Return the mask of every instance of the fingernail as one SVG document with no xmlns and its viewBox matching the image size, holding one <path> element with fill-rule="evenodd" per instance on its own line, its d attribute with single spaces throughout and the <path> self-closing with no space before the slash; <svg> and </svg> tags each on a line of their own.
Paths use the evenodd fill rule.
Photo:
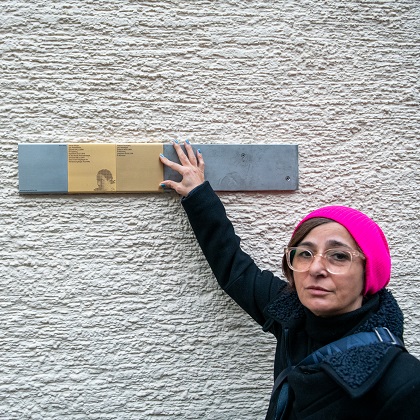
<svg viewBox="0 0 420 420">
<path fill-rule="evenodd" d="M 187 138 L 185 141 L 186 144 L 190 144 L 190 142 Z"/>
<path fill-rule="evenodd" d="M 163 183 L 162 184 L 161 182 L 160 187 L 165 188 L 166 185 Z"/>
<path fill-rule="evenodd" d="M 160 157 L 165 158 L 165 156 L 161 153 L 160 152 Z"/>
<path fill-rule="evenodd" d="M 198 153 L 202 154 L 201 153 L 201 150 L 199 149 L 197 149 Z"/>
<path fill-rule="evenodd" d="M 179 144 L 179 141 L 175 139 L 174 142 L 177 144 Z"/>
</svg>

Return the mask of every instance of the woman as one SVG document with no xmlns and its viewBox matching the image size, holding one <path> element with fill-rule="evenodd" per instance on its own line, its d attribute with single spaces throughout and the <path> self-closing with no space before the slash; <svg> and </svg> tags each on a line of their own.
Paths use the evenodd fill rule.
<svg viewBox="0 0 420 420">
<path fill-rule="evenodd" d="M 420 415 L 420 362 L 402 348 L 403 316 L 393 296 L 385 288 L 389 281 L 391 264 L 387 242 L 379 226 L 362 213 L 348 207 L 332 206 L 319 209 L 311 213 L 298 224 L 286 249 L 283 260 L 283 270 L 288 282 L 281 280 L 268 271 L 260 271 L 251 258 L 240 249 L 240 241 L 226 215 L 223 205 L 204 178 L 204 160 L 199 150 L 196 155 L 188 141 L 185 145 L 186 154 L 176 141 L 174 145 L 181 164 L 174 163 L 161 155 L 161 162 L 184 176 L 181 182 L 165 181 L 160 186 L 173 189 L 183 196 L 182 203 L 198 241 L 221 287 L 267 331 L 271 332 L 277 339 L 274 373 L 275 382 L 266 419 L 293 419 L 298 418 L 323 419 L 418 419 Z M 343 348 L 343 337 L 357 337 L 350 344 L 347 338 Z"/>
<path fill-rule="evenodd" d="M 108 192 L 115 191 L 115 181 L 112 174 L 110 170 L 106 169 L 102 169 L 98 171 L 96 178 L 98 187 L 94 189 L 94 191 L 101 192 Z"/>
</svg>

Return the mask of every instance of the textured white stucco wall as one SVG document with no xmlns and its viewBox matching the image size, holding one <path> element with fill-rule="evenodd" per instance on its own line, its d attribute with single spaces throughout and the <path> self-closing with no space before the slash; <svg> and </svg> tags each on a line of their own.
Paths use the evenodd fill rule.
<svg viewBox="0 0 420 420">
<path fill-rule="evenodd" d="M 0 295 L 0 419 L 256 419 L 263 418 L 271 388 L 274 342 L 219 290 L 198 247 L 175 194 L 96 196 L 18 196 L 17 142 L 166 142 L 176 137 L 199 143 L 290 143 L 300 145 L 300 190 L 293 193 L 228 193 L 220 194 L 246 248 L 262 267 L 280 274 L 281 251 L 297 221 L 310 210 L 329 203 L 355 206 L 377 220 L 389 238 L 393 259 L 392 289 L 406 315 L 406 343 L 411 352 L 420 357 L 420 292 L 418 271 L 419 195 L 419 4 L 417 0 L 316 1 L 162 1 L 98 0 L 0 1 L 0 164 L 1 168 Z"/>
</svg>

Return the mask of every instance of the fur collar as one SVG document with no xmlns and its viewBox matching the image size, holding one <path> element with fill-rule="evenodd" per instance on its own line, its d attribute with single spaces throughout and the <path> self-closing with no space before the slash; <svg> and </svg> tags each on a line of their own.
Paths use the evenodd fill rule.
<svg viewBox="0 0 420 420">
<path fill-rule="evenodd" d="M 364 323 L 359 326 L 354 332 L 371 331 L 376 327 L 380 326 L 389 328 L 394 334 L 401 338 L 403 334 L 403 315 L 395 299 L 389 290 L 383 289 L 377 293 L 379 300 L 379 310 L 375 313 Z M 284 290 L 276 299 L 269 304 L 265 310 L 267 316 L 279 322 L 284 327 L 302 320 L 305 316 L 304 307 L 300 302 L 296 292 Z"/>
<path fill-rule="evenodd" d="M 352 348 L 344 352 L 328 356 L 319 365 L 319 369 L 323 370 L 353 397 L 361 396 L 371 388 L 380 378 L 391 362 L 402 351 L 398 347 L 385 343 L 378 343 L 365 346 Z M 389 290 L 384 289 L 377 293 L 379 300 L 379 309 L 371 315 L 368 319 L 357 326 L 353 333 L 371 331 L 376 327 L 386 327 L 397 336 L 402 338 L 403 332 L 403 315 L 395 299 Z M 301 323 L 305 316 L 305 311 L 295 291 L 283 291 L 280 296 L 267 306 L 265 312 L 272 320 L 280 323 L 284 328 Z"/>
</svg>

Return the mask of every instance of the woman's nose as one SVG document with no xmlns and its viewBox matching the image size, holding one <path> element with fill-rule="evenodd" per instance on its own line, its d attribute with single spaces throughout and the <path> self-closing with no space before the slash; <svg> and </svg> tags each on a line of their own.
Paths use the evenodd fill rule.
<svg viewBox="0 0 420 420">
<path fill-rule="evenodd" d="M 315 254 L 313 260 L 309 269 L 310 273 L 312 274 L 327 273 L 326 264 L 326 260 L 323 256 L 319 254 Z"/>
</svg>

